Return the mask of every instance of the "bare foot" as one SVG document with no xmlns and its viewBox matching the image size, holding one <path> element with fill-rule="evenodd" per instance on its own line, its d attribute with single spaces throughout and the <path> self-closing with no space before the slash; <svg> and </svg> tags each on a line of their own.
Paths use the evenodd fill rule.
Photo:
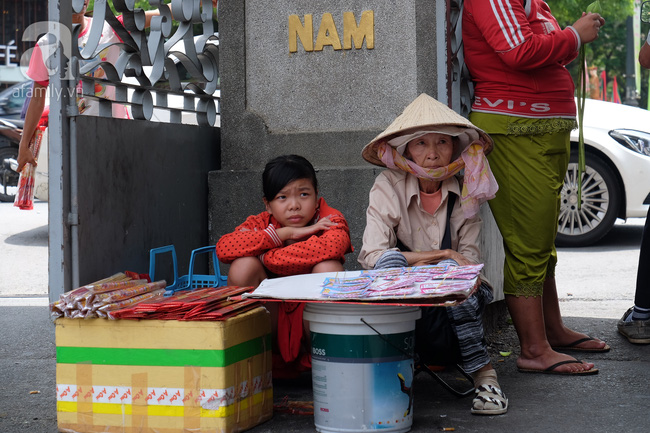
<svg viewBox="0 0 650 433">
<path fill-rule="evenodd" d="M 560 347 L 569 347 L 577 341 L 584 339 L 586 340 L 578 344 L 571 347 L 575 349 L 594 350 L 606 350 L 609 346 L 604 341 L 590 337 L 588 335 L 574 331 L 564 326 L 557 334 L 550 330 L 546 329 L 548 341 L 553 348 Z"/>
<path fill-rule="evenodd" d="M 562 361 L 573 361 L 576 359 L 568 355 L 556 352 L 552 350 L 547 350 L 542 355 L 532 358 L 525 358 L 521 355 L 517 360 L 517 367 L 521 369 L 532 370 L 538 370 L 542 371 Z M 583 363 L 570 363 L 558 366 L 553 370 L 558 373 L 570 373 L 590 370 L 594 368 L 594 363 L 581 362 Z"/>
</svg>

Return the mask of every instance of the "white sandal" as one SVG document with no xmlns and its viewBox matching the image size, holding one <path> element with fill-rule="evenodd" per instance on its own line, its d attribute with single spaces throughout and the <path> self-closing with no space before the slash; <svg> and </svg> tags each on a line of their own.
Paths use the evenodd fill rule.
<svg viewBox="0 0 650 433">
<path fill-rule="evenodd" d="M 508 400 L 503 392 L 500 388 L 487 384 L 480 384 L 475 390 L 476 395 L 473 399 L 471 413 L 478 415 L 498 415 L 506 413 L 508 409 Z"/>
</svg>

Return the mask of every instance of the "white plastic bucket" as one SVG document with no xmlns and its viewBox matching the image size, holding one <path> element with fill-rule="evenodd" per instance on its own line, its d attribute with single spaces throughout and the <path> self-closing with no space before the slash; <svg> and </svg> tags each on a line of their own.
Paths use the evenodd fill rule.
<svg viewBox="0 0 650 433">
<path fill-rule="evenodd" d="M 364 432 L 370 430 L 381 430 L 387 432 L 406 432 L 411 429 L 413 414 L 413 395 L 411 386 L 413 378 L 413 356 L 415 333 L 415 322 L 421 315 L 419 307 L 401 307 L 378 305 L 354 305 L 330 303 L 326 304 L 308 304 L 304 311 L 304 318 L 310 322 L 312 350 L 312 373 L 315 427 L 318 432 Z M 364 323 L 362 319 L 379 332 L 381 336 Z"/>
</svg>

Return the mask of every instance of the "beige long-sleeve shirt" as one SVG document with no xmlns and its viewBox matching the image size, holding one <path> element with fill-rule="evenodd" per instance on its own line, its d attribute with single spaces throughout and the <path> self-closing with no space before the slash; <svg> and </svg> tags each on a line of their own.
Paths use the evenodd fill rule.
<svg viewBox="0 0 650 433">
<path fill-rule="evenodd" d="M 418 180 L 415 176 L 402 171 L 392 170 L 385 170 L 376 179 L 369 196 L 369 205 L 366 215 L 366 226 L 363 237 L 363 244 L 357 261 L 366 269 L 372 269 L 382 254 L 389 249 L 397 250 L 396 246 L 398 238 L 410 251 L 414 252 L 439 250 L 446 227 L 448 195 L 453 193 L 459 196 L 456 201 L 450 219 L 451 248 L 475 263 L 480 263 L 479 238 L 482 222 L 478 216 L 468 219 L 464 217 L 460 204 L 460 189 L 458 181 L 455 177 L 444 180 L 441 186 L 442 194 L 441 203 L 433 216 L 423 209 L 420 198 Z"/>
</svg>

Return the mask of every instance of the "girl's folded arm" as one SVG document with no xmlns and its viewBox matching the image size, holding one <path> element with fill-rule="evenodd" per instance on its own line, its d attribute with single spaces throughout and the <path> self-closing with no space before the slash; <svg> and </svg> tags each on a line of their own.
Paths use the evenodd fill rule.
<svg viewBox="0 0 650 433">
<path fill-rule="evenodd" d="M 252 257 L 259 256 L 269 250 L 282 245 L 282 241 L 278 237 L 273 225 L 268 225 L 257 216 L 255 215 L 249 217 L 244 223 L 239 226 L 232 232 L 221 237 L 217 243 L 216 248 L 217 255 L 220 261 L 227 264 L 232 263 L 235 259 L 243 257 Z"/>
<path fill-rule="evenodd" d="M 262 259 L 265 267 L 275 274 L 282 275 L 289 275 L 310 273 L 317 264 L 327 260 L 344 260 L 344 255 L 352 251 L 347 222 L 342 216 L 331 215 L 330 219 L 338 224 L 324 231 L 318 235 L 310 236 L 309 238 L 284 247 L 272 249 L 263 254 Z"/>
</svg>

